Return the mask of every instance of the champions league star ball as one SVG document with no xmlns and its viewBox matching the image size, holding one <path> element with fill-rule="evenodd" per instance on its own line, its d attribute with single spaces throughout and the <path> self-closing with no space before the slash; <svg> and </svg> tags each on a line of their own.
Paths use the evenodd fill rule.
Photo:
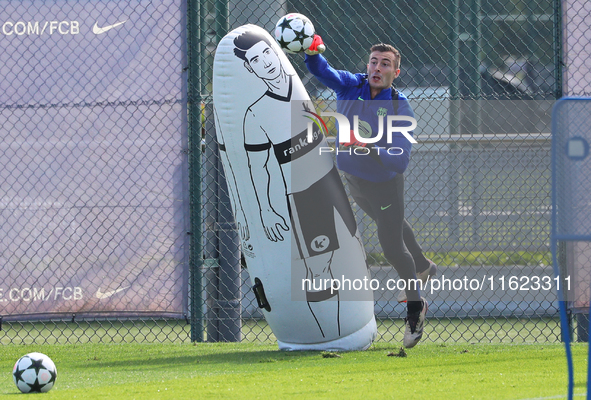
<svg viewBox="0 0 591 400">
<path fill-rule="evenodd" d="M 312 22 L 304 15 L 296 13 L 291 13 L 280 18 L 276 25 L 275 33 L 275 37 L 281 48 L 290 53 L 298 53 L 303 51 L 311 46 L 315 32 Z"/>
<path fill-rule="evenodd" d="M 56 380 L 57 372 L 55 365 L 49 357 L 41 353 L 34 352 L 25 355 L 18 360 L 14 366 L 13 371 L 13 375 L 14 381 L 19 390 L 24 393 L 39 392 L 48 392 L 54 385 Z"/>
</svg>

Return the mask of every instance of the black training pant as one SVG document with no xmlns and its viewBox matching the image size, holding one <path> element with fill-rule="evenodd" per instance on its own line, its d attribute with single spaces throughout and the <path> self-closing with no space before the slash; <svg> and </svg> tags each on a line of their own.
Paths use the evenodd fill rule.
<svg viewBox="0 0 591 400">
<path fill-rule="evenodd" d="M 411 227 L 404 217 L 404 178 L 403 174 L 398 174 L 391 180 L 384 182 L 373 182 L 345 173 L 351 195 L 355 201 L 377 225 L 378 238 L 387 260 L 397 271 L 401 279 L 405 280 L 416 279 L 416 271 L 423 271 L 429 267 L 429 262 L 424 256 Z M 407 285 L 407 297 L 409 301 L 419 301 L 418 291 L 411 285 Z"/>
</svg>

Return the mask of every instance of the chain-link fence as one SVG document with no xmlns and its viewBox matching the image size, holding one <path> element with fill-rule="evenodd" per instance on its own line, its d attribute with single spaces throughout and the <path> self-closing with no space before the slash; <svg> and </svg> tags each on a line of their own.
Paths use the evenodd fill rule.
<svg viewBox="0 0 591 400">
<path fill-rule="evenodd" d="M 213 58 L 217 42 L 230 30 L 248 22 L 272 31 L 277 20 L 289 11 L 308 15 L 327 46 L 326 57 L 335 68 L 364 73 L 371 44 L 390 42 L 402 52 L 402 72 L 394 85 L 409 97 L 419 121 L 418 138 L 406 176 L 406 215 L 427 255 L 439 265 L 439 280 L 448 290 L 427 287 L 430 310 L 427 331 L 428 341 L 559 341 L 558 315 L 555 291 L 547 286 L 535 288 L 534 277 L 553 279 L 550 250 L 550 113 L 552 101 L 566 94 L 584 94 L 586 74 L 576 70 L 590 55 L 582 50 L 590 11 L 583 1 L 521 0 L 360 2 L 219 1 L 209 0 L 86 3 L 32 2 L 28 10 L 23 3 L 5 0 L 0 15 L 1 76 L 4 91 L 0 105 L 4 141 L 0 162 L 0 211 L 2 216 L 0 316 L 2 344 L 27 342 L 236 340 L 265 341 L 274 340 L 255 299 L 247 269 L 240 263 L 240 250 L 215 139 L 212 94 Z M 396 289 L 374 294 L 380 340 L 401 341 L 405 307 L 396 303 Z M 373 277 L 383 282 L 397 275 L 383 257 L 373 222 L 353 203 Z M 289 56 L 311 97 L 320 106 L 336 98 L 305 69 L 302 54 Z"/>
<path fill-rule="evenodd" d="M 328 48 L 325 56 L 334 68 L 365 72 L 369 47 L 379 41 L 393 43 L 402 53 L 402 74 L 394 83 L 409 97 L 419 121 L 418 138 L 406 176 L 406 214 L 423 248 L 438 265 L 442 284 L 448 279 L 448 290 L 430 287 L 426 295 L 430 302 L 430 340 L 541 341 L 558 339 L 556 296 L 555 290 L 528 291 L 509 290 L 509 280 L 521 279 L 521 288 L 525 290 L 524 280 L 536 277 L 550 279 L 553 275 L 549 250 L 550 214 L 550 172 L 549 165 L 551 100 L 560 96 L 561 65 L 556 61 L 561 47 L 556 40 L 558 6 L 550 1 L 533 3 L 513 2 L 449 2 L 368 4 L 359 2 L 285 3 L 281 9 L 267 7 L 265 2 L 240 3 L 229 10 L 227 27 L 231 29 L 246 23 L 254 23 L 272 31 L 276 19 L 288 12 L 298 12 L 310 16 Z M 400 341 L 406 308 L 396 303 L 396 289 L 375 293 L 375 313 L 379 320 L 380 339 Z M 369 257 L 372 277 L 384 283 L 397 275 L 385 260 L 377 238 L 375 224 L 353 203 Z M 254 296 L 250 292 L 248 272 L 243 270 L 242 309 L 245 334 L 265 341 L 268 336 Z M 320 84 L 304 67 L 302 54 L 289 57 L 320 109 L 336 97 L 334 93 Z M 474 282 L 474 287 L 459 286 L 460 282 Z M 212 31 L 211 49 L 218 39 Z M 209 4 L 213 17 L 216 3 Z"/>
</svg>

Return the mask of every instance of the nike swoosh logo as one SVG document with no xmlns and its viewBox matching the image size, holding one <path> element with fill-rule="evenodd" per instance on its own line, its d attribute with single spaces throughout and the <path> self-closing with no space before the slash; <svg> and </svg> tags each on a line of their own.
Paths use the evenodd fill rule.
<svg viewBox="0 0 591 400">
<path fill-rule="evenodd" d="M 131 286 L 127 286 L 127 287 L 120 288 L 115 290 L 104 292 L 102 292 L 99 287 L 95 295 L 96 298 L 101 299 L 105 299 L 110 297 L 130 287 Z"/>
<path fill-rule="evenodd" d="M 389 205 L 384 207 L 385 206 L 381 206 L 381 210 L 385 210 L 389 208 L 389 206 L 390 208 L 392 204 Z"/>
<path fill-rule="evenodd" d="M 360 96 L 359 95 L 358 100 L 364 101 L 364 99 Z"/>
<path fill-rule="evenodd" d="M 97 35 L 104 33 L 125 23 L 127 20 L 123 21 L 121 21 L 114 24 L 101 27 L 98 26 L 98 22 L 95 23 L 92 29 L 93 33 Z"/>
</svg>

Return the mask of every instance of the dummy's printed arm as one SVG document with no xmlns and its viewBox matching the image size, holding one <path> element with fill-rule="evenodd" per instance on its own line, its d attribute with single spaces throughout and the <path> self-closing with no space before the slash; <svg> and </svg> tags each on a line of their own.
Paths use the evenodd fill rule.
<svg viewBox="0 0 591 400">
<path fill-rule="evenodd" d="M 266 150 L 252 151 L 247 151 L 250 173 L 260 210 L 261 221 L 266 235 L 268 239 L 275 242 L 284 240 L 281 230 L 288 232 L 289 228 L 284 217 L 277 213 L 271 204 L 269 196 L 269 189 L 272 177 L 270 175 L 267 166 L 270 154 L 270 145 Z M 276 179 L 282 179 L 280 176 Z"/>
</svg>

